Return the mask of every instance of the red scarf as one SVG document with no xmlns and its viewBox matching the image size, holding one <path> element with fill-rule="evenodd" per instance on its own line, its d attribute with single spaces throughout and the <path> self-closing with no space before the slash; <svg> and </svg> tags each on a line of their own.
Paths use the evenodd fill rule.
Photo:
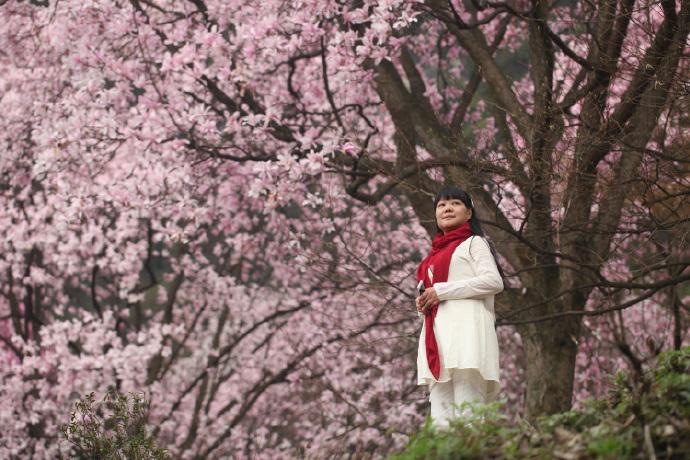
<svg viewBox="0 0 690 460">
<path fill-rule="evenodd" d="M 444 234 L 440 233 L 434 238 L 429 255 L 422 261 L 417 270 L 417 282 L 423 279 L 425 288 L 432 287 L 434 282 L 446 282 L 448 278 L 449 266 L 452 255 L 456 248 L 473 234 L 468 222 L 457 228 Z M 436 339 L 433 327 L 439 304 L 435 304 L 425 318 L 425 338 L 426 354 L 429 368 L 437 381 L 440 374 L 440 358 Z M 431 279 L 429 275 L 431 271 Z"/>
</svg>

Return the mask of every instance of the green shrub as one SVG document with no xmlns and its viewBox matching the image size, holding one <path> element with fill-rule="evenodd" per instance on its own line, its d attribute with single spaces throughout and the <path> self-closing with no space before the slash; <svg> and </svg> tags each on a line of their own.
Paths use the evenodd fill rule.
<svg viewBox="0 0 690 460">
<path fill-rule="evenodd" d="M 399 460 L 434 459 L 538 459 L 565 458 L 573 460 L 651 458 L 652 450 L 657 459 L 690 459 L 690 346 L 679 351 L 665 352 L 658 357 L 657 366 L 636 381 L 621 372 L 613 377 L 614 386 L 607 399 L 586 401 L 582 410 L 573 410 L 539 418 L 532 425 L 524 420 L 512 421 L 500 412 L 501 403 L 473 406 L 474 415 L 456 421 L 447 429 L 434 429 L 428 421 L 419 433 L 412 437 L 405 450 L 391 458 Z"/>
<path fill-rule="evenodd" d="M 142 395 L 131 393 L 124 395 L 111 389 L 100 402 L 96 402 L 94 393 L 89 394 L 75 404 L 76 410 L 71 413 L 70 423 L 61 427 L 61 432 L 71 444 L 70 457 L 109 460 L 121 459 L 134 460 L 154 459 L 159 460 L 170 458 L 166 450 L 156 447 L 154 438 L 147 433 L 146 426 L 148 404 Z"/>
</svg>

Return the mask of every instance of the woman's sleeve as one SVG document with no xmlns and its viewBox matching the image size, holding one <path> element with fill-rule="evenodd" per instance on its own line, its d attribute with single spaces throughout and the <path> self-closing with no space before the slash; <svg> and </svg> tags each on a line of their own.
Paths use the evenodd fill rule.
<svg viewBox="0 0 690 460">
<path fill-rule="evenodd" d="M 480 237 L 474 238 L 470 245 L 470 254 L 475 263 L 475 270 L 476 276 L 466 279 L 458 281 L 434 283 L 434 288 L 440 301 L 458 299 L 481 298 L 494 295 L 503 290 L 503 282 L 497 268 L 495 260 L 485 239 Z"/>
</svg>

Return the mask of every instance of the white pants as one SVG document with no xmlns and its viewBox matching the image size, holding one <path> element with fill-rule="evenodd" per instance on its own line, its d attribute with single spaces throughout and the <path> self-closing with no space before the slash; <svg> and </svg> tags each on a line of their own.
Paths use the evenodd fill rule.
<svg viewBox="0 0 690 460">
<path fill-rule="evenodd" d="M 486 402 L 487 392 L 487 383 L 482 377 L 478 370 L 474 369 L 449 369 L 451 380 L 446 382 L 435 382 L 430 385 L 430 397 L 432 422 L 435 427 L 445 427 L 449 425 L 450 420 L 454 418 L 468 415 L 468 409 L 462 411 L 457 407 L 464 402 Z"/>
</svg>

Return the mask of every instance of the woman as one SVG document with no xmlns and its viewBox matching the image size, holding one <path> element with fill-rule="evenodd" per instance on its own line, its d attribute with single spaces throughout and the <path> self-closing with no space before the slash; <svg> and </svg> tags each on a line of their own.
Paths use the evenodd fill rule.
<svg viewBox="0 0 690 460">
<path fill-rule="evenodd" d="M 457 407 L 464 402 L 488 402 L 494 399 L 499 389 L 499 352 L 495 330 L 494 295 L 503 290 L 503 283 L 490 246 L 484 237 L 469 195 L 458 187 L 446 187 L 437 194 L 434 201 L 438 234 L 433 240 L 431 252 L 420 265 L 417 272 L 418 287 L 424 291 L 416 300 L 417 309 L 424 320 L 419 342 L 418 361 L 418 384 L 430 385 L 431 418 L 434 425 L 440 427 L 447 426 L 451 419 L 459 415 Z"/>
</svg>

